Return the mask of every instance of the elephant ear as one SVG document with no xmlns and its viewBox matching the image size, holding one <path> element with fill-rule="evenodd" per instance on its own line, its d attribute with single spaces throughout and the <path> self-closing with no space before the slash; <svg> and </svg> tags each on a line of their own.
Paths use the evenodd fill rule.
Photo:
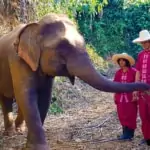
<svg viewBox="0 0 150 150">
<path fill-rule="evenodd" d="M 19 34 L 17 39 L 14 45 L 16 46 L 17 44 L 17 50 L 18 56 L 19 56 L 29 65 L 32 70 L 32 71 L 36 71 L 39 65 L 40 53 L 40 47 L 37 42 L 38 25 L 37 23 L 32 23 L 27 25 L 21 30 L 21 32 Z"/>
</svg>

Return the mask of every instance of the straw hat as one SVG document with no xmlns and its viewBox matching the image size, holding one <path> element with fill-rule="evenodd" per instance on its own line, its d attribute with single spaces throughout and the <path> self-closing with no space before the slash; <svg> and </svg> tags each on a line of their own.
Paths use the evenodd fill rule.
<svg viewBox="0 0 150 150">
<path fill-rule="evenodd" d="M 117 60 L 118 62 L 118 59 L 124 59 L 128 60 L 131 66 L 135 64 L 135 62 L 134 58 L 126 53 L 121 53 L 123 54 L 116 54 L 112 56 L 112 59 L 114 63 L 118 64 Z"/>
<path fill-rule="evenodd" d="M 150 34 L 148 30 L 142 30 L 141 32 L 140 30 L 139 37 L 133 40 L 132 42 L 135 43 L 140 43 L 145 41 L 149 41 L 150 39 Z"/>
</svg>

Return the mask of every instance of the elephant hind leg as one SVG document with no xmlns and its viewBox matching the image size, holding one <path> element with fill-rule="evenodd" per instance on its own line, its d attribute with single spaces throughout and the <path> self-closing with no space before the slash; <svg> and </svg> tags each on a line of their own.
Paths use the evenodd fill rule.
<svg viewBox="0 0 150 150">
<path fill-rule="evenodd" d="M 19 133 L 21 133 L 21 134 L 25 132 L 26 128 L 25 121 L 22 113 L 20 108 L 19 107 L 18 105 L 18 114 L 16 119 L 15 122 L 16 131 Z"/>
<path fill-rule="evenodd" d="M 5 128 L 4 135 L 10 136 L 11 135 L 15 132 L 14 128 L 14 124 L 12 123 L 14 123 L 13 116 L 13 109 L 12 105 L 13 103 L 13 99 L 2 96 L 0 96 L 0 101 L 2 109 L 2 110 L 4 117 L 4 126 Z"/>
</svg>

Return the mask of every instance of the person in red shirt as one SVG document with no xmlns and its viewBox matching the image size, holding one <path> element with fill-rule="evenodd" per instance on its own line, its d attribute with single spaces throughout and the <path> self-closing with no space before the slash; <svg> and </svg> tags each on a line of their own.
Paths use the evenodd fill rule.
<svg viewBox="0 0 150 150">
<path fill-rule="evenodd" d="M 115 93 L 114 97 L 115 103 L 117 107 L 117 111 L 118 117 L 123 129 L 122 135 L 117 138 L 120 140 L 131 140 L 134 136 L 134 132 L 136 128 L 137 110 L 137 103 L 135 100 L 133 103 L 133 93 Z M 132 67 L 131 66 L 135 64 L 135 62 L 134 58 L 125 53 L 121 53 L 123 54 L 117 54 L 113 55 L 112 59 L 115 63 L 119 64 L 120 68 L 116 73 L 114 79 L 114 81 L 118 82 L 127 83 L 135 82 L 136 69 Z"/>
<path fill-rule="evenodd" d="M 136 65 L 137 72 L 136 73 L 136 81 L 138 81 L 150 84 L 150 32 L 147 30 L 142 30 L 139 34 L 139 38 L 135 38 L 137 39 L 133 40 L 133 43 L 139 43 L 143 48 L 143 49 L 138 55 L 138 57 Z M 134 92 L 134 95 L 138 96 L 139 108 L 140 117 L 142 122 L 142 131 L 144 138 L 143 142 L 145 141 L 147 144 L 148 145 L 150 146 L 150 95 L 140 91 L 138 92 Z"/>
</svg>

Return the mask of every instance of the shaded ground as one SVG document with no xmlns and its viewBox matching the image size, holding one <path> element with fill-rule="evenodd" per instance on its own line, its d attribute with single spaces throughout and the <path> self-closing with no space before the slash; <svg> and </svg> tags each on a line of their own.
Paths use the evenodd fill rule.
<svg viewBox="0 0 150 150">
<path fill-rule="evenodd" d="M 105 142 L 101 140 L 104 139 L 115 138 L 119 133 L 120 135 L 121 129 L 117 117 L 115 110 L 115 106 L 113 102 L 112 95 L 107 93 L 100 92 L 77 80 L 75 86 L 73 86 L 67 81 L 63 83 L 59 82 L 56 84 L 55 89 L 58 94 L 58 96 L 62 98 L 62 106 L 65 110 L 64 114 L 59 115 L 55 116 L 49 114 L 46 120 L 44 127 L 46 132 L 48 144 L 50 145 L 52 150 L 123 150 L 145 150 L 149 148 L 144 145 L 140 147 L 138 144 L 142 137 L 140 130 L 140 121 L 138 118 L 138 128 L 135 133 L 136 135 L 135 139 L 131 142 L 119 142 L 115 141 L 111 142 Z M 15 135 L 12 137 L 2 137 L 3 124 L 2 115 L 0 115 L 0 150 L 20 150 L 26 140 L 25 135 Z"/>
</svg>

